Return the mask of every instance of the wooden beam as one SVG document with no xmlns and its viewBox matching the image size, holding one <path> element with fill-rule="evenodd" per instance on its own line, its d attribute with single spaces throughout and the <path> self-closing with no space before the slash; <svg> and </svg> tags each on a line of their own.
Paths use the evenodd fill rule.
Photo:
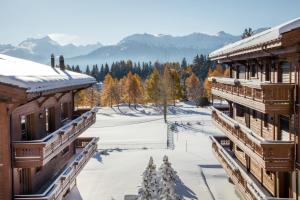
<svg viewBox="0 0 300 200">
<path fill-rule="evenodd" d="M 45 96 L 43 100 L 39 102 L 37 101 L 40 108 L 51 96 L 46 96 L 46 98 Z"/>
<path fill-rule="evenodd" d="M 62 97 L 69 92 L 64 92 L 66 93 L 60 93 L 62 94 L 57 97 L 55 95 L 55 99 L 57 100 L 58 103 Z"/>
</svg>

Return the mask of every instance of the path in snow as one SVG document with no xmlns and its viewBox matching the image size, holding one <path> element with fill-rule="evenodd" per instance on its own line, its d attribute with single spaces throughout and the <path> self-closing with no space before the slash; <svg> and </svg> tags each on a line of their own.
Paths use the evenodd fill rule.
<svg viewBox="0 0 300 200">
<path fill-rule="evenodd" d="M 142 179 L 141 175 L 145 168 L 151 155 L 158 168 L 162 162 L 163 155 L 168 155 L 173 167 L 178 173 L 181 180 L 177 189 L 184 199 L 207 199 L 234 200 L 239 199 L 236 193 L 233 185 L 229 183 L 225 172 L 214 157 L 211 150 L 211 145 L 208 136 L 214 134 L 221 134 L 212 124 L 210 117 L 210 111 L 181 103 L 178 106 L 170 108 L 170 114 L 168 118 L 170 123 L 178 122 L 178 132 L 173 135 L 175 150 L 167 149 L 167 128 L 163 121 L 162 116 L 158 114 L 159 110 L 151 107 L 140 107 L 136 110 L 125 107 L 120 107 L 121 113 L 118 109 L 113 110 L 109 108 L 101 108 L 97 116 L 97 122 L 81 136 L 95 136 L 100 137 L 99 145 L 99 149 L 108 149 L 104 154 L 97 153 L 89 162 L 77 178 L 77 188 L 73 189 L 68 199 L 76 199 L 74 196 L 79 195 L 77 199 L 91 200 L 109 200 L 114 199 L 119 200 L 123 200 L 125 195 L 136 194 Z"/>
</svg>

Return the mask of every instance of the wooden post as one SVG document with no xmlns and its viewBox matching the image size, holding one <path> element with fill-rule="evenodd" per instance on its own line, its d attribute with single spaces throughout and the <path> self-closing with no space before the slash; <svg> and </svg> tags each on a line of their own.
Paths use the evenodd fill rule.
<svg viewBox="0 0 300 200">
<path fill-rule="evenodd" d="M 0 102 L 0 111 L 1 115 L 0 120 L 0 186 L 1 184 L 0 191 L 0 199 L 12 199 L 12 194 L 13 190 L 12 183 L 12 173 L 11 154 L 11 150 L 10 143 L 11 145 L 10 126 L 10 115 L 8 109 L 8 107 L 6 103 Z"/>
</svg>

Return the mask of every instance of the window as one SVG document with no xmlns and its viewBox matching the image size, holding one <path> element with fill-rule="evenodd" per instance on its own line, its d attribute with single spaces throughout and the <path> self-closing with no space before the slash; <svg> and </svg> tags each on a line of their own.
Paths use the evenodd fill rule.
<svg viewBox="0 0 300 200">
<path fill-rule="evenodd" d="M 238 70 L 238 79 L 246 79 L 246 67 L 243 65 L 239 65 Z"/>
<path fill-rule="evenodd" d="M 62 121 L 68 118 L 68 109 L 69 111 L 68 107 L 68 103 L 61 103 L 61 121 Z"/>
<path fill-rule="evenodd" d="M 290 81 L 290 64 L 287 62 L 281 62 L 279 63 L 278 74 L 277 72 L 278 76 L 278 82 L 287 83 L 291 82 Z"/>
<path fill-rule="evenodd" d="M 51 133 L 51 132 L 55 131 L 55 112 L 53 107 L 49 108 L 46 108 L 45 111 L 45 128 L 47 133 Z"/>
<path fill-rule="evenodd" d="M 21 130 L 22 140 L 26 140 L 27 138 L 28 133 L 27 129 L 27 125 L 26 116 L 21 116 Z"/>
<path fill-rule="evenodd" d="M 266 81 L 270 81 L 270 64 L 266 64 L 265 67 L 265 79 Z"/>
<path fill-rule="evenodd" d="M 256 66 L 254 65 L 252 65 L 251 70 L 251 77 L 255 77 L 256 75 Z"/>
<path fill-rule="evenodd" d="M 30 192 L 31 188 L 30 173 L 30 168 L 22 168 L 21 170 L 20 168 L 19 174 L 20 190 L 20 192 L 25 194 Z"/>
<path fill-rule="evenodd" d="M 264 127 L 267 128 L 268 128 L 269 124 L 269 119 L 268 114 L 264 114 Z"/>
<path fill-rule="evenodd" d="M 239 117 L 244 117 L 245 113 L 245 111 L 243 107 L 242 106 L 237 106 L 236 108 L 236 113 L 237 111 L 236 115 Z"/>
<path fill-rule="evenodd" d="M 279 119 L 280 123 L 280 127 L 279 125 L 280 130 L 278 136 L 278 140 L 280 140 L 289 141 L 290 139 L 290 125 L 289 118 L 286 116 L 281 116 L 279 117 L 280 121 Z"/>
<path fill-rule="evenodd" d="M 21 126 L 21 136 L 22 140 L 30 140 L 32 139 L 31 134 L 32 136 L 33 124 L 33 115 L 31 114 L 29 115 L 25 115 L 21 116 L 20 120 Z"/>
<path fill-rule="evenodd" d="M 252 111 L 253 119 L 256 119 L 257 121 L 257 112 L 254 110 Z"/>
</svg>

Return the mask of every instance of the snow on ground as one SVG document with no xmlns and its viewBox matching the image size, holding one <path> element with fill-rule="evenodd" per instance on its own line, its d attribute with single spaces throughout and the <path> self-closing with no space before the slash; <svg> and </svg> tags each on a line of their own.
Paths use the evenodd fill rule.
<svg viewBox="0 0 300 200">
<path fill-rule="evenodd" d="M 211 150 L 211 143 L 208 136 L 221 133 L 212 124 L 209 110 L 204 108 L 196 108 L 191 105 L 180 103 L 175 107 L 170 107 L 168 119 L 170 123 L 177 123 L 178 132 L 173 134 L 173 138 L 175 150 L 167 149 L 167 128 L 163 121 L 160 110 L 152 107 L 140 107 L 133 109 L 123 106 L 119 109 L 103 108 L 99 109 L 97 116 L 97 122 L 82 135 L 83 137 L 90 136 L 94 136 L 101 137 L 98 146 L 99 150 L 89 162 L 77 178 L 77 188 L 73 189 L 67 199 L 100 200 L 123 200 L 125 195 L 133 195 L 137 193 L 142 180 L 142 174 L 149 160 L 149 157 L 152 156 L 157 167 L 161 166 L 162 160 L 164 155 L 168 155 L 174 169 L 177 171 L 181 181 L 177 185 L 177 190 L 184 199 L 209 199 L 232 200 L 239 199 L 233 185 L 229 183 L 225 172 L 214 157 Z"/>
</svg>

